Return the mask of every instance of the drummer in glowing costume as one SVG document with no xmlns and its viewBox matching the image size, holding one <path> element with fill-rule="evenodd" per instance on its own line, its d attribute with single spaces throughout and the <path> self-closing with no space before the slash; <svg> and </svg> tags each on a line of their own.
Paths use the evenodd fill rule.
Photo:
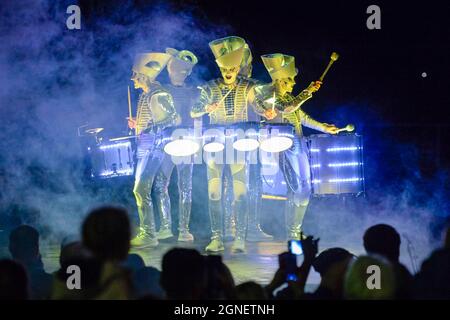
<svg viewBox="0 0 450 320">
<path fill-rule="evenodd" d="M 222 78 L 213 80 L 202 86 L 199 101 L 192 107 L 191 117 L 199 117 L 209 113 L 210 123 L 228 125 L 248 121 L 248 103 L 252 104 L 254 99 L 254 82 L 245 78 L 238 77 L 244 53 L 245 41 L 239 37 L 227 37 L 213 41 L 209 44 L 222 74 Z M 222 181 L 225 164 L 217 164 L 213 161 L 208 161 L 207 166 L 208 183 L 209 211 L 211 223 L 212 235 L 210 244 L 206 247 L 206 251 L 215 252 L 224 250 L 223 239 Z M 246 165 L 242 164 L 230 164 L 233 183 L 234 203 L 236 215 L 236 235 L 232 247 L 232 252 L 244 252 L 248 215 L 248 201 L 247 196 L 248 184 L 248 172 Z"/>
<path fill-rule="evenodd" d="M 138 104 L 136 119 L 129 119 L 129 126 L 135 129 L 138 136 L 137 156 L 138 160 L 136 171 L 135 182 L 133 191 L 135 196 L 139 215 L 140 225 L 138 233 L 131 243 L 134 246 L 157 246 L 158 242 L 155 226 L 154 213 L 151 192 L 154 180 L 160 166 L 165 161 L 170 161 L 170 157 L 165 154 L 162 148 L 161 133 L 164 128 L 175 125 L 179 122 L 179 118 L 174 107 L 171 95 L 154 80 L 164 68 L 171 57 L 168 53 L 146 53 L 137 55 L 133 68 L 133 74 L 131 79 L 134 83 L 135 89 L 142 89 Z"/>
<path fill-rule="evenodd" d="M 165 89 L 171 94 L 177 112 L 181 119 L 181 125 L 193 127 L 196 120 L 192 119 L 190 115 L 190 109 L 195 102 L 198 90 L 194 87 L 189 86 L 185 81 L 187 77 L 191 74 L 193 68 L 198 61 L 197 57 L 192 52 L 185 50 L 181 51 L 171 48 L 167 48 L 165 52 L 171 56 L 167 66 L 171 84 L 165 85 Z M 181 163 L 176 165 L 178 178 L 179 202 L 179 229 L 178 241 L 194 241 L 193 235 L 189 231 L 189 227 L 192 199 L 192 181 L 193 163 Z M 159 209 L 161 225 L 158 234 L 158 239 L 165 239 L 173 236 L 172 231 L 171 208 L 170 199 L 168 195 L 168 187 L 175 163 L 169 160 L 163 163 L 155 179 L 154 192 L 159 203 Z"/>
<path fill-rule="evenodd" d="M 249 163 L 247 164 L 249 171 L 249 187 L 248 194 L 249 212 L 246 241 L 264 241 L 271 240 L 273 237 L 267 234 L 261 229 L 260 220 L 261 207 L 262 183 L 260 173 L 260 164 L 259 161 L 256 163 Z M 233 214 L 230 197 L 231 192 L 230 191 L 229 175 L 225 174 L 224 185 L 224 190 L 225 204 L 224 208 L 225 220 L 225 239 L 233 238 L 233 231 L 235 224 L 235 215 Z M 245 78 L 250 79 L 252 76 L 252 63 L 253 59 L 251 51 L 247 43 L 244 49 L 244 56 L 241 65 L 239 76 Z M 260 121 L 260 117 L 257 115 L 254 120 Z M 252 81 L 259 83 L 253 79 L 252 79 Z M 253 156 L 250 154 L 249 158 Z M 256 150 L 252 152 L 258 152 Z"/>
<path fill-rule="evenodd" d="M 321 81 L 313 82 L 297 96 L 291 95 L 298 71 L 295 67 L 295 59 L 291 56 L 280 54 L 262 55 L 262 60 L 272 79 L 272 83 L 255 87 L 256 103 L 266 110 L 263 115 L 272 123 L 290 123 L 295 127 L 296 138 L 293 146 L 280 157 L 280 167 L 283 171 L 288 188 L 288 198 L 286 208 L 286 222 L 289 239 L 300 239 L 302 222 L 308 206 L 311 190 L 310 171 L 305 142 L 302 138 L 302 125 L 320 131 L 332 134 L 338 133 L 338 128 L 331 124 L 322 123 L 313 119 L 299 107 L 313 95 L 320 87 Z"/>
</svg>

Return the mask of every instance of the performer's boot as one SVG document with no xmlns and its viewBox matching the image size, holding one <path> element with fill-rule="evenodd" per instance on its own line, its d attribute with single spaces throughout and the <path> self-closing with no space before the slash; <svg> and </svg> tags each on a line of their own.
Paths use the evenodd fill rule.
<svg viewBox="0 0 450 320">
<path fill-rule="evenodd" d="M 223 239 L 223 230 L 222 215 L 221 200 L 209 200 L 209 210 L 212 234 L 211 241 L 205 249 L 208 252 L 218 252 L 224 250 Z"/>
<path fill-rule="evenodd" d="M 241 199 L 236 201 L 235 206 L 236 204 L 236 236 L 231 248 L 233 253 L 245 253 L 245 244 L 247 228 L 248 218 L 248 205 L 246 199 Z"/>
<path fill-rule="evenodd" d="M 261 228 L 260 223 L 260 215 L 261 207 L 260 205 L 261 199 L 254 199 L 259 196 L 259 195 L 253 195 L 251 199 L 251 204 L 249 207 L 248 229 L 247 232 L 247 241 L 254 242 L 265 241 L 269 241 L 273 239 L 273 236 L 265 233 Z"/>
<path fill-rule="evenodd" d="M 179 213 L 179 232 L 178 241 L 183 242 L 189 242 L 194 241 L 194 237 L 193 236 L 189 231 L 189 226 L 191 207 L 191 202 L 187 201 L 184 199 L 180 198 Z"/>
<path fill-rule="evenodd" d="M 136 247 L 154 247 L 158 245 L 158 240 L 156 236 L 155 222 L 154 220 L 153 209 L 152 205 L 145 205 L 143 206 L 138 206 L 138 210 L 140 223 L 139 231 L 137 235 L 130 241 L 131 246 Z"/>
<path fill-rule="evenodd" d="M 296 205 L 292 202 L 288 201 L 287 206 L 288 206 L 287 215 L 287 222 L 288 240 L 303 240 L 301 236 L 302 234 L 302 223 L 307 209 L 307 205 Z"/>
<path fill-rule="evenodd" d="M 173 237 L 173 234 L 171 229 L 172 223 L 171 218 L 170 201 L 168 193 L 163 192 L 159 193 L 158 191 L 157 198 L 159 203 L 160 221 L 160 228 L 156 235 L 159 240 L 167 239 Z"/>
</svg>

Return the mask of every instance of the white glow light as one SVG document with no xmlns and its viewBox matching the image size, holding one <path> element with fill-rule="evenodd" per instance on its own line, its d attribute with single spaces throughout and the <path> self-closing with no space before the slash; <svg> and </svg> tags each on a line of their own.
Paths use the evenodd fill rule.
<svg viewBox="0 0 450 320">
<path fill-rule="evenodd" d="M 292 138 L 279 136 L 280 137 L 273 137 L 265 140 L 261 142 L 260 147 L 263 151 L 275 153 L 285 151 L 289 149 L 293 144 L 293 140 L 291 139 Z"/>
<path fill-rule="evenodd" d="M 310 166 L 312 167 L 310 168 L 320 168 L 321 166 L 321 164 L 315 164 Z"/>
<path fill-rule="evenodd" d="M 320 149 L 315 148 L 311 148 L 310 151 L 311 152 L 320 152 Z"/>
<path fill-rule="evenodd" d="M 240 139 L 234 142 L 232 147 L 238 151 L 246 152 L 244 151 L 251 151 L 255 150 L 259 147 L 259 143 L 257 140 L 253 139 L 246 138 L 244 139 Z"/>
<path fill-rule="evenodd" d="M 165 145 L 164 150 L 166 153 L 172 156 L 180 156 L 178 157 L 190 156 L 194 154 L 198 151 L 200 147 L 198 143 L 194 141 L 186 139 L 186 140 L 179 139 L 170 142 Z"/>
<path fill-rule="evenodd" d="M 131 143 L 129 142 L 123 142 L 125 143 L 120 143 L 105 145 L 99 147 L 100 150 L 110 149 L 124 147 L 131 147 Z"/>
<path fill-rule="evenodd" d="M 109 170 L 101 171 L 103 172 L 99 175 L 102 176 L 119 175 L 132 175 L 133 173 L 133 169 L 128 168 L 126 169 L 120 169 L 115 171 Z"/>
<path fill-rule="evenodd" d="M 328 164 L 328 167 L 344 167 L 357 166 L 363 164 L 359 162 L 347 162 L 345 163 L 332 163 Z"/>
<path fill-rule="evenodd" d="M 358 178 L 354 177 L 356 178 L 345 178 L 337 179 L 333 179 L 327 180 L 332 183 L 349 182 L 356 182 L 364 180 L 362 178 Z"/>
<path fill-rule="evenodd" d="M 222 143 L 216 142 L 212 142 L 204 145 L 203 149 L 207 152 L 218 152 L 222 151 L 225 147 Z"/>
<path fill-rule="evenodd" d="M 313 178 L 312 183 L 317 184 L 317 183 L 321 183 L 321 180 L 319 179 L 314 179 Z"/>
<path fill-rule="evenodd" d="M 351 146 L 353 147 L 341 147 L 327 148 L 326 150 L 327 152 L 331 152 L 348 151 L 353 151 L 361 149 L 361 147 Z"/>
</svg>

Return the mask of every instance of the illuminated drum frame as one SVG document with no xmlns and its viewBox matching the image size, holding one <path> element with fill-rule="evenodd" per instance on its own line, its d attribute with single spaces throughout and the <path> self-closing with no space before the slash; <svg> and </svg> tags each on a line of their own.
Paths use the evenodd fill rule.
<svg viewBox="0 0 450 320">
<path fill-rule="evenodd" d="M 365 190 L 362 136 L 355 134 L 342 134 L 338 135 L 318 134 L 307 137 L 308 148 L 311 176 L 312 191 L 315 196 L 334 195 L 359 195 L 363 194 Z"/>
<path fill-rule="evenodd" d="M 106 142 L 95 146 L 91 146 L 87 149 L 90 157 L 91 165 L 91 178 L 100 178 L 102 179 L 123 176 L 132 176 L 134 173 L 134 161 L 131 141 L 127 140 L 122 141 Z"/>
</svg>

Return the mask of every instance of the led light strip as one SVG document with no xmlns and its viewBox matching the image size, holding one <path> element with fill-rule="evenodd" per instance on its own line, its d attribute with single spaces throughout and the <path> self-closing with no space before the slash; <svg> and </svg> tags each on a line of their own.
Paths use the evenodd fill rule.
<svg viewBox="0 0 450 320">
<path fill-rule="evenodd" d="M 362 163 L 360 162 L 348 162 L 344 163 L 332 163 L 328 164 L 328 167 L 348 167 L 362 165 Z"/>
<path fill-rule="evenodd" d="M 125 143 L 120 143 L 108 145 L 104 145 L 99 147 L 101 150 L 114 148 L 123 147 L 130 147 L 131 145 L 131 143 L 129 142 Z"/>
<path fill-rule="evenodd" d="M 353 146 L 351 147 L 341 147 L 327 148 L 326 150 L 327 152 L 331 152 L 348 151 L 353 151 L 362 149 L 362 147 L 359 147 Z"/>
</svg>

